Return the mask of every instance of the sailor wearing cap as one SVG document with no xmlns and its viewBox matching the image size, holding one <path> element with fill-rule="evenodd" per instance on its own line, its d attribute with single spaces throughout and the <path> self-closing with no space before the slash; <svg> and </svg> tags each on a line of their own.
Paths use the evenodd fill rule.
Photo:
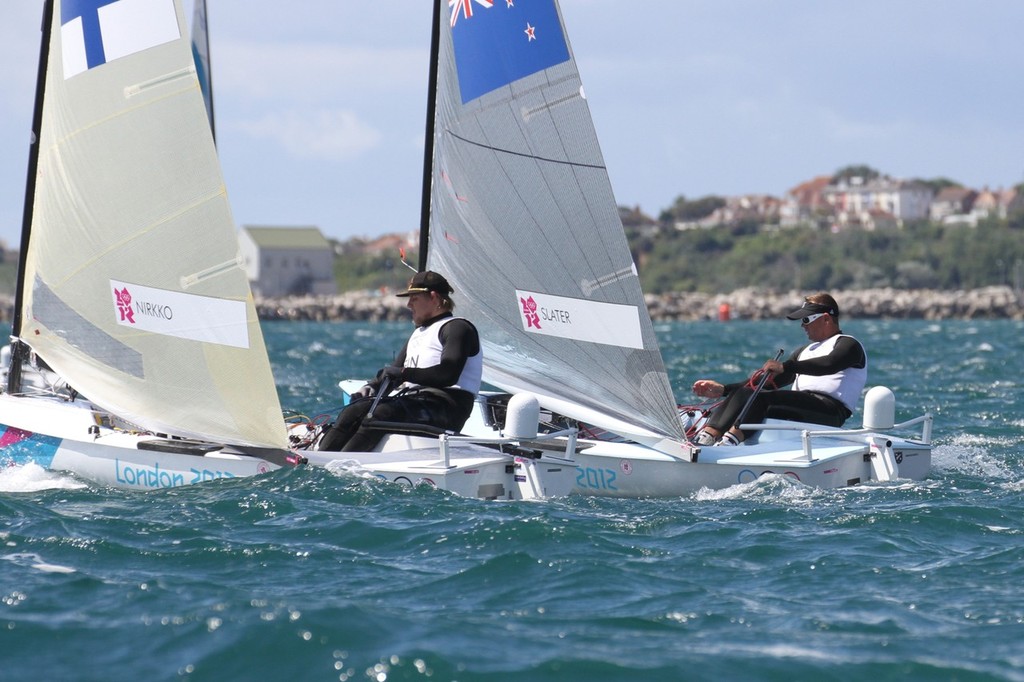
<svg viewBox="0 0 1024 682">
<path fill-rule="evenodd" d="M 753 396 L 743 422 L 751 424 L 763 422 L 766 417 L 800 421 L 839 427 L 848 419 L 856 408 L 867 379 L 867 362 L 865 350 L 858 340 L 842 333 L 839 324 L 839 308 L 834 298 L 826 293 L 817 293 L 805 298 L 801 307 L 787 315 L 787 319 L 799 320 L 810 342 L 798 349 L 785 361 L 768 360 L 761 369 L 769 373 L 775 388 L 790 386 L 792 390 L 762 390 L 757 392 L 750 381 L 724 385 L 714 380 L 702 379 L 694 383 L 693 392 L 705 398 L 725 397 L 724 401 L 712 411 L 706 426 L 694 437 L 697 445 L 732 445 L 740 443 L 755 432 L 746 432 L 737 428 L 737 420 Z"/>
<path fill-rule="evenodd" d="M 382 368 L 374 379 L 353 395 L 353 401 L 342 410 L 334 424 L 321 439 L 318 449 L 326 451 L 366 452 L 374 450 L 385 433 L 379 429 L 361 427 L 372 405 L 370 398 L 382 390 L 388 393 L 397 389 L 397 396 L 381 398 L 374 411 L 374 421 L 395 422 L 429 425 L 457 432 L 469 417 L 481 384 L 483 354 L 477 330 L 468 320 L 454 316 L 453 289 L 444 277 L 431 270 L 413 275 L 406 290 L 396 295 L 407 298 L 415 329 L 392 365 Z"/>
</svg>

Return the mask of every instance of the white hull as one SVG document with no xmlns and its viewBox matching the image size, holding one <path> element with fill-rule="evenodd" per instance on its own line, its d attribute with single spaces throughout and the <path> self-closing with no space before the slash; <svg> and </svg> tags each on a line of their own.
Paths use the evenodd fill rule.
<svg viewBox="0 0 1024 682">
<path fill-rule="evenodd" d="M 553 434 L 543 440 L 552 441 L 559 450 L 552 454 L 543 443 L 534 443 L 546 449 L 537 449 L 528 442 L 509 438 L 494 438 L 484 434 L 477 438 L 445 435 L 438 438 L 424 436 L 387 434 L 375 452 L 323 452 L 313 449 L 296 451 L 304 456 L 310 465 L 368 474 L 403 486 L 426 485 L 451 492 L 461 496 L 497 500 L 538 500 L 566 496 L 572 492 L 576 475 L 575 463 L 572 456 L 575 439 Z M 293 429 L 303 434 L 297 438 L 302 441 L 307 427 L 301 424 Z"/>
<path fill-rule="evenodd" d="M 406 486 L 426 485 L 451 492 L 460 496 L 496 500 L 525 500 L 563 497 L 571 493 L 576 475 L 575 463 L 571 460 L 549 457 L 537 459 L 497 454 L 478 446 L 461 447 L 447 462 L 439 457 L 436 441 L 429 447 L 395 451 L 362 453 L 304 452 L 311 465 L 366 473 L 387 481 Z"/>
<path fill-rule="evenodd" d="M 311 465 L 363 473 L 405 486 L 427 485 L 463 496 L 485 499 L 519 500 L 546 499 L 567 496 L 573 492 L 576 471 L 574 455 L 576 442 L 576 430 L 551 433 L 531 439 L 503 437 L 484 420 L 483 398 L 478 398 L 477 406 L 462 432 L 469 436 L 444 434 L 439 437 L 388 433 L 373 452 L 321 452 L 315 449 L 316 436 L 307 422 L 291 426 L 291 439 L 297 450 Z M 364 381 L 344 380 L 339 383 L 346 397 L 364 385 Z"/>
<path fill-rule="evenodd" d="M 281 464 L 262 457 L 242 453 L 225 446 L 168 439 L 150 434 L 142 434 L 112 427 L 108 417 L 83 400 L 71 402 L 59 397 L 16 397 L 2 393 L 0 403 L 0 460 L 16 464 L 31 462 L 52 470 L 69 472 L 104 485 L 141 490 L 174 487 L 220 479 L 252 476 L 280 468 Z M 287 454 L 280 450 L 275 458 L 283 461 Z"/>
<path fill-rule="evenodd" d="M 267 451 L 268 458 L 247 454 L 234 447 L 170 439 L 113 427 L 108 416 L 83 400 L 71 402 L 60 396 L 18 397 L 0 393 L 0 462 L 10 464 L 36 463 L 44 468 L 71 473 L 100 484 L 126 489 L 149 490 L 202 483 L 218 479 L 254 476 L 304 462 L 329 468 L 358 470 L 401 485 L 425 484 L 463 496 L 490 499 L 544 499 L 569 495 L 576 477 L 573 460 L 544 453 L 540 458 L 501 453 L 478 443 L 456 442 L 446 445 L 446 459 L 437 439 L 390 436 L 385 439 L 386 451 L 370 453 L 321 453 L 314 451 Z"/>
<path fill-rule="evenodd" d="M 898 479 L 921 480 L 927 476 L 931 468 L 930 416 L 924 416 L 892 427 L 898 431 L 921 424 L 920 438 L 904 438 L 867 429 L 829 429 L 820 425 L 769 420 L 753 442 L 737 446 L 702 447 L 695 453 L 696 460 L 665 453 L 631 441 L 580 440 L 574 459 L 577 468 L 572 492 L 583 495 L 626 498 L 677 497 L 694 493 L 702 489 L 716 490 L 751 482 L 768 475 L 782 475 L 812 487 L 839 488 L 873 482 L 886 482 Z M 485 394 L 478 402 L 474 417 L 466 427 L 467 433 L 482 434 L 496 427 L 487 407 Z M 755 424 L 743 428 L 758 428 Z"/>
<path fill-rule="evenodd" d="M 872 462 L 873 457 L 867 436 L 851 436 L 847 439 L 824 437 L 814 439 L 812 459 L 808 460 L 802 451 L 800 439 L 789 439 L 761 444 L 702 448 L 696 462 L 684 461 L 633 443 L 594 442 L 592 447 L 586 448 L 587 442 L 581 442 L 582 450 L 576 455 L 577 471 L 574 492 L 585 495 L 617 497 L 675 497 L 692 494 L 702 489 L 722 489 L 739 484 L 749 483 L 767 475 L 782 475 L 813 487 L 838 488 L 878 481 Z M 893 439 L 893 449 L 898 468 L 894 478 L 922 480 L 930 471 L 931 447 L 921 442 Z"/>
</svg>

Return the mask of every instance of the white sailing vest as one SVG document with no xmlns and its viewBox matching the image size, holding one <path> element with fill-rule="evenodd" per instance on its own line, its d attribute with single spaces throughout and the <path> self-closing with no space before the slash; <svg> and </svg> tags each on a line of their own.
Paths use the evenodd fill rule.
<svg viewBox="0 0 1024 682">
<path fill-rule="evenodd" d="M 420 368 L 435 366 L 441 362 L 442 345 L 439 336 L 441 327 L 452 320 L 465 318 L 445 317 L 425 327 L 418 327 L 411 335 L 406 347 L 405 367 Z M 479 391 L 482 379 L 482 366 L 483 356 L 482 347 L 475 355 L 468 358 L 456 384 L 449 387 L 462 389 L 476 395 Z M 415 386 L 419 385 L 405 381 L 406 385 Z"/>
<path fill-rule="evenodd" d="M 830 395 L 840 400 L 852 412 L 856 410 L 867 378 L 867 363 L 865 350 L 865 367 L 861 368 L 851 367 L 833 374 L 817 376 L 798 374 L 792 385 L 793 390 L 813 391 Z M 805 360 L 827 355 L 832 352 L 838 339 L 847 335 L 837 334 L 821 342 L 809 344 L 799 355 L 798 360 Z"/>
</svg>

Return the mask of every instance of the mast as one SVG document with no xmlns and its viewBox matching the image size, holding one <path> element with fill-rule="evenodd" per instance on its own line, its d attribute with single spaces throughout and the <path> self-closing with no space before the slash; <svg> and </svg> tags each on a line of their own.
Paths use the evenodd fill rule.
<svg viewBox="0 0 1024 682">
<path fill-rule="evenodd" d="M 425 131 L 425 142 L 421 204 L 420 231 L 418 262 L 418 271 L 427 270 L 427 258 L 429 243 L 429 237 L 433 157 L 439 52 L 441 7 L 445 0 L 434 0 L 432 16 L 433 20 L 428 81 L 428 94 Z"/>
<path fill-rule="evenodd" d="M 193 13 L 192 42 L 193 56 L 201 75 L 201 87 L 210 123 L 211 132 L 216 143 L 212 77 L 212 59 L 210 48 L 208 17 L 206 0 L 196 0 Z M 199 50 L 198 40 L 202 39 L 203 51 Z"/>
<path fill-rule="evenodd" d="M 22 364 L 29 351 L 28 345 L 21 340 L 22 324 L 22 312 L 26 286 L 25 277 L 33 214 L 44 96 L 53 18 L 53 0 L 45 0 L 41 29 L 42 35 L 38 68 L 36 94 L 32 125 L 32 136 L 27 171 L 21 240 L 20 245 L 17 283 L 11 335 L 11 355 L 7 386 L 7 393 L 18 393 L 21 388 L 21 374 Z"/>
<path fill-rule="evenodd" d="M 204 36 L 207 56 L 206 73 L 209 99 L 207 103 L 212 135 L 216 143 L 215 118 L 213 92 L 214 92 L 212 78 L 212 56 L 210 48 L 209 31 L 209 20 L 205 0 L 203 0 L 203 14 L 205 23 L 204 28 Z"/>
</svg>

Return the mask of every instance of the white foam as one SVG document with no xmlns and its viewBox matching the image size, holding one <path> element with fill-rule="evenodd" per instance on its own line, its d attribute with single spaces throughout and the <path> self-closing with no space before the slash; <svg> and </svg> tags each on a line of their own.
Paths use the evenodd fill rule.
<svg viewBox="0 0 1024 682">
<path fill-rule="evenodd" d="M 821 491 L 802 484 L 788 476 L 781 474 L 766 474 L 753 481 L 744 483 L 740 483 L 721 489 L 713 489 L 703 488 L 693 495 L 696 500 L 708 501 L 760 498 L 771 499 L 784 499 L 791 504 L 809 504 Z"/>
<path fill-rule="evenodd" d="M 996 443 L 988 437 L 966 434 L 959 434 L 953 438 L 952 443 L 935 446 L 933 450 L 933 471 L 948 471 L 992 479 L 1014 480 L 1014 476 L 1005 463 L 990 453 L 990 446 Z"/>
<path fill-rule="evenodd" d="M 69 477 L 46 469 L 34 463 L 23 464 L 0 468 L 0 492 L 9 492 L 20 493 L 54 489 L 81 489 L 87 487 L 84 483 Z"/>
<path fill-rule="evenodd" d="M 33 569 L 49 573 L 57 573 L 66 574 L 75 573 L 76 569 L 66 566 L 48 563 L 44 561 L 38 554 L 30 553 L 16 553 L 2 556 L 0 558 L 21 565 L 26 565 Z"/>
</svg>

